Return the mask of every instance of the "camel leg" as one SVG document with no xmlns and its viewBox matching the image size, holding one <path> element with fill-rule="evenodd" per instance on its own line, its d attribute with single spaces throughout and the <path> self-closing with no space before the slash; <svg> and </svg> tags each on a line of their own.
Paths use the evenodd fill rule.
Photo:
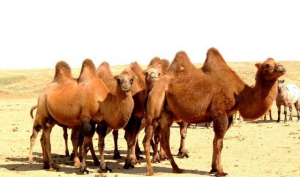
<svg viewBox="0 0 300 177">
<path fill-rule="evenodd" d="M 182 122 L 178 122 L 178 124 L 180 127 L 180 131 L 181 139 L 180 144 L 179 151 L 177 155 L 180 158 L 184 158 L 184 157 L 188 158 L 189 156 L 185 147 L 185 140 L 187 133 L 187 128 L 189 124 L 187 122 L 181 121 Z"/>
<path fill-rule="evenodd" d="M 104 122 L 102 122 L 98 124 L 97 132 L 99 137 L 98 145 L 100 156 L 100 167 L 99 171 L 100 173 L 110 171 L 108 172 L 112 172 L 112 170 L 107 167 L 104 157 L 104 153 L 105 139 L 106 134 L 107 136 L 108 125 Z"/>
<path fill-rule="evenodd" d="M 287 106 L 284 106 L 284 114 L 285 116 L 284 123 L 288 122 L 287 121 Z"/>
<path fill-rule="evenodd" d="M 92 142 L 91 144 L 92 140 L 93 134 L 92 135 L 84 136 L 83 146 L 82 153 L 82 159 L 79 171 L 76 173 L 80 175 L 87 173 L 88 175 L 89 173 L 88 169 L 87 171 L 86 160 L 87 154 L 89 149 L 92 144 Z M 75 153 L 77 151 L 76 149 Z"/>
<path fill-rule="evenodd" d="M 228 174 L 223 172 L 223 167 L 221 163 L 221 154 L 223 146 L 223 139 L 225 135 L 226 132 L 230 126 L 231 123 L 228 121 L 232 121 L 225 115 L 220 115 L 222 116 L 216 117 L 213 120 L 213 126 L 215 134 L 215 136 L 213 142 L 213 151 L 212 164 L 212 168 L 210 172 L 210 174 L 214 174 L 217 176 L 225 176 Z"/>
<path fill-rule="evenodd" d="M 154 142 L 152 147 L 153 151 L 153 156 L 151 162 L 152 163 L 160 162 L 161 160 L 160 158 L 160 154 L 158 152 L 158 147 L 160 140 L 160 136 L 159 134 L 160 128 L 158 125 L 157 127 L 154 131 L 154 137 L 153 135 Z M 162 148 L 161 149 L 162 151 Z"/>
<path fill-rule="evenodd" d="M 156 172 L 154 172 L 151 164 L 150 155 L 150 142 L 152 139 L 154 131 L 156 128 L 158 124 L 157 120 L 151 120 L 151 122 L 147 120 L 147 124 L 145 128 L 145 135 L 143 140 L 143 144 L 146 157 L 146 159 L 147 167 L 146 165 L 147 170 L 146 175 L 149 176 L 153 175 Z"/>
<path fill-rule="evenodd" d="M 74 166 L 75 168 L 79 168 L 81 164 L 79 158 L 78 149 L 79 145 L 78 147 L 79 143 L 78 141 L 79 139 L 80 129 L 76 128 L 72 128 L 71 139 L 73 147 L 74 157 L 73 162 L 74 160 Z"/>
<path fill-rule="evenodd" d="M 280 105 L 277 105 L 278 113 L 278 118 L 277 122 L 279 123 L 280 121 L 281 109 Z"/>
<path fill-rule="evenodd" d="M 95 152 L 93 144 L 93 141 L 91 141 L 91 144 L 90 149 L 91 153 L 94 163 L 95 166 L 99 166 L 100 164 L 99 160 L 96 155 Z"/>
<path fill-rule="evenodd" d="M 65 156 L 68 157 L 70 156 L 68 146 L 68 136 L 67 127 L 63 127 L 63 133 L 64 131 L 63 135 L 65 143 Z"/>
<path fill-rule="evenodd" d="M 35 145 L 36 138 L 38 134 L 41 129 L 41 127 L 39 124 L 38 126 L 35 120 L 34 124 L 32 134 L 30 138 L 30 147 L 29 158 L 28 156 L 29 160 L 29 163 L 33 163 L 33 159 L 32 152 Z"/>
<path fill-rule="evenodd" d="M 162 112 L 161 117 L 160 123 L 161 129 L 161 144 L 166 153 L 167 156 L 172 166 L 172 169 L 173 173 L 181 173 L 184 171 L 181 169 L 179 169 L 171 153 L 169 141 L 170 139 L 170 126 L 172 125 L 173 119 L 173 114 L 170 112 L 164 112 L 166 111 Z"/>
<path fill-rule="evenodd" d="M 120 159 L 121 158 L 120 153 L 118 149 L 118 130 L 113 130 L 112 135 L 113 133 L 114 145 L 114 152 L 113 159 Z"/>
<path fill-rule="evenodd" d="M 134 132 L 130 132 L 126 131 L 125 134 L 125 139 L 127 142 L 127 155 L 125 161 L 125 163 L 123 167 L 125 169 L 134 168 L 134 166 L 137 162 L 136 155 L 135 156 L 135 151 L 136 137 L 134 137 Z"/>
<path fill-rule="evenodd" d="M 45 159 L 44 162 L 44 166 L 47 163 L 50 164 L 49 170 L 52 171 L 58 171 L 60 167 L 54 163 L 54 162 L 51 155 L 51 149 L 50 136 L 52 128 L 55 125 L 53 124 L 48 127 L 43 127 L 43 134 L 42 132 L 44 147 L 44 151 L 47 157 L 46 159 L 46 163 L 45 164 Z M 48 159 L 48 163 L 47 161 Z"/>
<path fill-rule="evenodd" d="M 300 111 L 299 108 L 299 104 L 297 100 L 295 103 L 296 104 L 294 104 L 296 109 L 298 121 L 300 120 L 299 111 Z"/>
<path fill-rule="evenodd" d="M 141 150 L 138 142 L 139 142 L 137 137 L 137 140 L 136 139 L 135 152 L 136 152 L 136 154 L 142 154 L 143 152 Z M 138 137 L 138 136 L 137 136 Z M 139 159 L 139 158 L 138 158 Z"/>
<path fill-rule="evenodd" d="M 290 105 L 289 108 L 290 113 L 290 117 L 289 121 L 292 121 L 292 105 Z"/>
</svg>

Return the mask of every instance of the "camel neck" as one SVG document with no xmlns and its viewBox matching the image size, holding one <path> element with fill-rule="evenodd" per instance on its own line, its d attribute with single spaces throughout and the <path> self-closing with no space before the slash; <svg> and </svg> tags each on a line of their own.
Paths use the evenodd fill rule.
<svg viewBox="0 0 300 177">
<path fill-rule="evenodd" d="M 239 109 L 241 116 L 247 119 L 255 119 L 260 117 L 264 115 L 266 111 L 268 111 L 271 106 L 272 106 L 273 102 L 275 99 L 277 91 L 277 80 L 265 80 L 262 76 L 260 72 L 258 71 L 256 75 L 256 82 L 253 88 L 246 85 L 240 94 L 239 107 Z"/>
</svg>

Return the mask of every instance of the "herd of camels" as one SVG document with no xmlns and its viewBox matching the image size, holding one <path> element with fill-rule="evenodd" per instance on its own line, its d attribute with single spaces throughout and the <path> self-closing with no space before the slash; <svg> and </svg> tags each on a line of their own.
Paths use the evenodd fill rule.
<svg viewBox="0 0 300 177">
<path fill-rule="evenodd" d="M 80 168 L 78 174 L 88 173 L 86 162 L 87 154 L 90 150 L 95 164 L 100 166 L 100 172 L 111 171 L 105 163 L 104 154 L 104 141 L 107 134 L 113 131 L 115 147 L 113 158 L 120 158 L 117 142 L 119 129 L 124 129 L 127 143 L 127 155 L 124 166 L 125 169 L 132 168 L 138 163 L 141 151 L 137 143 L 139 134 L 144 128 L 145 134 L 143 142 L 147 166 L 146 175 L 154 175 L 151 162 L 156 162 L 166 158 L 171 162 L 173 173 L 180 173 L 184 172 L 177 165 L 171 154 L 169 141 L 170 137 L 170 128 L 173 122 L 177 122 L 180 126 L 181 140 L 178 156 L 183 157 L 188 157 L 184 141 L 188 124 L 203 123 L 213 123 L 214 136 L 211 169 L 209 173 L 218 176 L 226 176 L 221 161 L 221 157 L 224 136 L 233 122 L 233 116 L 238 110 L 243 119 L 254 120 L 264 115 L 271 107 L 277 93 L 278 78 L 287 72 L 284 67 L 271 58 L 255 65 L 257 69 L 254 86 L 249 86 L 242 81 L 235 71 L 229 67 L 217 49 L 211 47 L 207 52 L 206 59 L 202 67 L 198 68 L 192 64 L 187 54 L 183 51 L 178 52 L 172 62 L 157 57 L 152 59 L 147 69 L 143 70 L 136 62 L 132 63 L 118 75 L 113 75 L 107 62 L 103 62 L 97 69 L 91 59 L 84 59 L 79 77 L 73 78 L 70 67 L 65 61 L 60 61 L 56 65 L 54 78 L 39 95 L 37 105 L 32 107 L 31 113 L 36 109 L 32 135 L 30 139 L 31 143 L 29 161 L 33 161 L 32 152 L 38 132 L 43 129 L 40 141 L 43 153 L 43 168 L 55 171 L 61 168 L 54 163 L 51 154 L 50 134 L 54 124 L 63 127 L 66 136 L 66 129 L 71 127 L 72 133 L 71 137 L 73 148 L 74 167 Z M 99 137 L 98 145 L 100 156 L 100 162 L 95 154 L 92 139 L 96 131 Z M 153 150 L 153 158 L 149 157 L 151 146 Z M 68 148 L 66 142 L 66 155 L 69 155 Z M 159 142 L 161 146 L 161 151 L 158 150 Z"/>
</svg>

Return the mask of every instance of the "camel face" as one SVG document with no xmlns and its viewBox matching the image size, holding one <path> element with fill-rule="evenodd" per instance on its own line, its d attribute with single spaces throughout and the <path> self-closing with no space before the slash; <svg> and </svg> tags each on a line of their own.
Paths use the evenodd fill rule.
<svg viewBox="0 0 300 177">
<path fill-rule="evenodd" d="M 122 73 L 124 74 L 117 75 L 114 77 L 116 80 L 118 84 L 118 85 L 121 89 L 122 90 L 126 92 L 129 92 L 131 90 L 133 82 L 134 82 L 135 77 L 133 76 L 131 76 L 127 73 Z"/>
<path fill-rule="evenodd" d="M 278 93 L 282 93 L 281 92 L 284 88 L 284 80 L 278 80 L 278 86 L 277 84 L 278 92 Z"/>
<path fill-rule="evenodd" d="M 271 58 L 269 58 L 262 64 L 257 64 L 256 66 L 261 70 L 263 77 L 267 80 L 272 80 L 276 79 L 285 74 L 285 68 L 281 65 L 279 63 L 275 62 L 275 60 Z"/>
<path fill-rule="evenodd" d="M 150 67 L 146 69 L 143 73 L 145 75 L 146 79 L 146 81 L 151 83 L 156 81 L 160 77 L 161 73 L 159 70 L 153 67 Z"/>
</svg>

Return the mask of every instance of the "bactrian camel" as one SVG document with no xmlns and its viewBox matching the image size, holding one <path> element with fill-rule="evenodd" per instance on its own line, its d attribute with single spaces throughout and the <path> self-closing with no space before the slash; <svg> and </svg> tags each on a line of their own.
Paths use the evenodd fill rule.
<svg viewBox="0 0 300 177">
<path fill-rule="evenodd" d="M 223 139 L 233 120 L 233 114 L 238 110 L 243 118 L 253 120 L 261 117 L 270 107 L 275 99 L 277 91 L 277 79 L 285 73 L 285 68 L 281 65 L 277 63 L 272 58 L 268 58 L 265 62 L 256 64 L 257 69 L 255 86 L 251 87 L 243 82 L 240 78 L 227 64 L 216 48 L 210 48 L 207 53 L 206 59 L 202 68 L 198 69 L 191 63 L 186 53 L 182 51 L 177 53 L 168 70 L 167 74 L 154 83 L 153 87 L 149 94 L 147 105 L 145 137 L 143 141 L 146 155 L 147 165 L 147 175 L 153 175 L 154 173 L 151 165 L 150 150 L 150 141 L 157 126 L 161 126 L 161 142 L 171 164 L 174 173 L 182 173 L 183 171 L 176 164 L 171 154 L 169 141 L 170 135 L 170 127 L 172 123 L 174 115 L 189 123 L 208 123 L 213 122 L 214 135 L 213 146 L 212 167 L 210 173 L 218 176 L 222 176 L 226 175 L 221 162 L 221 153 L 223 145 Z"/>
</svg>

